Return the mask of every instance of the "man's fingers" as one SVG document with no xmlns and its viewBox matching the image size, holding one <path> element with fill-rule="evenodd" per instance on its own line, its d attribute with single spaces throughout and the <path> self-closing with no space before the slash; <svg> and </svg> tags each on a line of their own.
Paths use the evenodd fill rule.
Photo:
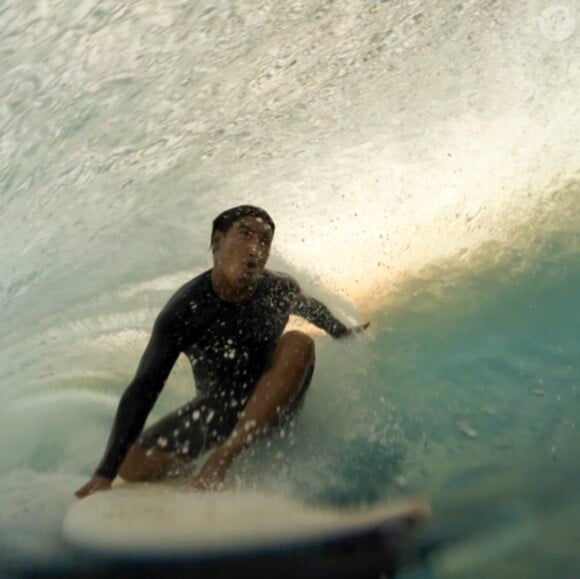
<svg viewBox="0 0 580 579">
<path fill-rule="evenodd" d="M 89 487 L 88 488 L 85 486 L 75 492 L 76 497 L 80 499 L 84 498 L 94 493 L 96 489 Z"/>
<path fill-rule="evenodd" d="M 363 324 L 355 327 L 351 329 L 351 333 L 354 334 L 360 333 L 368 328 L 370 324 L 370 322 L 367 322 Z"/>
<path fill-rule="evenodd" d="M 369 326 L 371 322 L 366 322 L 366 323 L 346 329 L 346 330 L 342 335 L 342 337 L 346 337 L 355 335 L 366 330 Z"/>
<path fill-rule="evenodd" d="M 107 490 L 111 488 L 111 481 L 102 477 L 95 477 L 88 482 L 75 492 L 76 497 L 81 499 L 86 497 L 98 491 Z"/>
</svg>

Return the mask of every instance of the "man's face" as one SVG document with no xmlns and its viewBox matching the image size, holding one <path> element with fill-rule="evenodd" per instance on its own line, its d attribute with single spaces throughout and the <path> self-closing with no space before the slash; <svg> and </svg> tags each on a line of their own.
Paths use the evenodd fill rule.
<svg viewBox="0 0 580 579">
<path fill-rule="evenodd" d="M 214 267 L 219 269 L 221 273 L 232 286 L 240 288 L 248 287 L 255 284 L 262 273 L 268 259 L 273 236 L 272 228 L 267 222 L 258 217 L 245 217 L 236 221 L 226 233 L 216 231 L 213 238 L 214 256 Z"/>
</svg>

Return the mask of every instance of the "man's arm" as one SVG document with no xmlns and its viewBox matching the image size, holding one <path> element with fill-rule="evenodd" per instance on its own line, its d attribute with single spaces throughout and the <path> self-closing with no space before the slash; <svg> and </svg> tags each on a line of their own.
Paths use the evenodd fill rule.
<svg viewBox="0 0 580 579">
<path fill-rule="evenodd" d="M 104 455 L 91 480 L 77 491 L 76 495 L 80 498 L 97 491 L 109 488 L 129 449 L 141 432 L 147 417 L 154 405 L 171 371 L 180 352 L 180 345 L 175 326 L 175 316 L 168 312 L 162 312 L 155 323 L 150 340 L 143 355 L 134 378 L 121 397 Z"/>
<path fill-rule="evenodd" d="M 352 335 L 368 329 L 369 324 L 368 322 L 364 324 L 350 328 L 346 326 L 336 318 L 333 315 L 327 307 L 319 301 L 298 291 L 296 295 L 292 310 L 292 313 L 301 317 L 312 323 L 325 331 L 334 338 L 340 338 Z"/>
</svg>

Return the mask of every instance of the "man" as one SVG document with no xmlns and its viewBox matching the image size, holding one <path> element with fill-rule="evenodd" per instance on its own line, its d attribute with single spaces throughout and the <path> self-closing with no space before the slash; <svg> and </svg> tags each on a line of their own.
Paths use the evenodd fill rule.
<svg viewBox="0 0 580 579">
<path fill-rule="evenodd" d="M 301 316 L 338 339 L 365 330 L 369 324 L 348 328 L 335 318 L 323 304 L 303 294 L 293 278 L 265 270 L 275 229 L 274 220 L 262 209 L 247 204 L 223 212 L 214 220 L 211 238 L 214 266 L 186 284 L 171 298 L 156 320 L 151 337 L 134 378 L 122 396 L 104 455 L 92 478 L 75 493 L 80 498 L 110 487 L 117 474 L 128 481 L 147 481 L 161 479 L 210 449 L 214 450 L 191 485 L 195 490 L 220 489 L 231 461 L 257 437 L 291 419 L 302 401 L 313 375 L 315 356 L 313 339 L 299 331 L 283 332 L 291 313 Z M 180 353 L 184 353 L 191 362 L 198 395 L 190 402 L 141 433 L 147 417 Z"/>
</svg>

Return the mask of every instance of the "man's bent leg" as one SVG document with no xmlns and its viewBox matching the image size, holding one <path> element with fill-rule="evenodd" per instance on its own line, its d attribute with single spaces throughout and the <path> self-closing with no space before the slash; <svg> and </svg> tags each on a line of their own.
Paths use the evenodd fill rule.
<svg viewBox="0 0 580 579">
<path fill-rule="evenodd" d="M 166 477 L 173 471 L 177 470 L 182 463 L 180 458 L 176 454 L 160 450 L 156 448 L 145 448 L 136 442 L 130 449 L 125 459 L 121 465 L 118 473 L 120 477 L 129 482 L 140 482 L 160 480 Z"/>
<path fill-rule="evenodd" d="M 285 410 L 297 404 L 311 375 L 315 360 L 314 342 L 310 337 L 300 331 L 292 331 L 283 335 L 278 344 L 271 367 L 264 373 L 257 383 L 231 435 L 212 454 L 204 465 L 194 483 L 194 489 L 214 488 L 221 483 L 232 460 L 248 445 L 258 437 L 280 422 Z"/>
<path fill-rule="evenodd" d="M 199 397 L 163 418 L 147 429 L 129 451 L 119 470 L 119 476 L 130 482 L 155 481 L 177 473 L 182 466 L 226 439 L 235 424 L 220 413 L 216 405 L 205 397 Z"/>
</svg>

